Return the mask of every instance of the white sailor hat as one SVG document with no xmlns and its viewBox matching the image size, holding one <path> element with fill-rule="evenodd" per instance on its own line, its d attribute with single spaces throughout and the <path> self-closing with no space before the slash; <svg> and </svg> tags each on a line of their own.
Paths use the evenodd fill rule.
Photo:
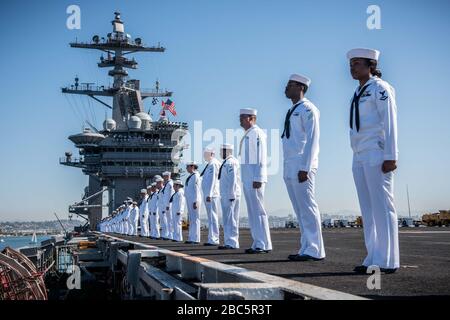
<svg viewBox="0 0 450 320">
<path fill-rule="evenodd" d="M 240 115 L 255 115 L 256 117 L 257 113 L 257 110 L 252 108 L 244 108 L 240 109 Z"/>
<path fill-rule="evenodd" d="M 171 172 L 167 171 L 166 171 L 162 173 L 162 176 L 170 176 L 171 174 Z"/>
<path fill-rule="evenodd" d="M 153 186 L 157 184 L 154 182 L 152 183 L 146 187 L 147 190 L 151 188 Z"/>
<path fill-rule="evenodd" d="M 221 150 L 222 149 L 234 150 L 234 146 L 231 144 L 222 144 L 221 146 Z"/>
<path fill-rule="evenodd" d="M 347 53 L 347 57 L 348 59 L 357 58 L 364 58 L 374 60 L 378 60 L 380 55 L 380 51 L 374 49 L 362 48 L 356 48 L 351 50 Z"/>
<path fill-rule="evenodd" d="M 155 182 L 161 182 L 165 180 L 161 177 L 157 177 L 155 180 Z"/>
<path fill-rule="evenodd" d="M 175 185 L 183 186 L 183 182 L 180 180 L 175 180 L 174 182 L 174 186 Z"/>
<path fill-rule="evenodd" d="M 140 193 L 146 194 L 147 192 L 147 190 L 145 189 L 141 189 Z"/>
<path fill-rule="evenodd" d="M 136 205 L 139 204 L 135 201 L 133 201 L 132 204 Z"/>
<path fill-rule="evenodd" d="M 206 147 L 204 150 L 204 152 L 215 153 L 215 149 L 212 147 Z"/>
<path fill-rule="evenodd" d="M 305 76 L 297 74 L 292 74 L 289 79 L 289 80 L 301 83 L 309 87 L 311 83 L 311 79 Z"/>
<path fill-rule="evenodd" d="M 194 161 L 190 161 L 186 163 L 186 166 L 192 166 L 190 165 L 197 166 L 198 166 L 198 163 Z"/>
</svg>

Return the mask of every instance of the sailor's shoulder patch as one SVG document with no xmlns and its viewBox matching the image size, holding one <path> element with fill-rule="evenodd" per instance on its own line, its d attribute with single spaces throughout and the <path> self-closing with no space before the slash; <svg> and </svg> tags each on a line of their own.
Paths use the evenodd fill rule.
<svg viewBox="0 0 450 320">
<path fill-rule="evenodd" d="M 381 95 L 379 99 L 383 101 L 387 99 L 388 99 L 388 97 L 386 93 L 386 90 L 382 90 L 384 91 L 380 91 L 379 94 Z"/>
<path fill-rule="evenodd" d="M 302 118 L 306 121 L 310 121 L 315 118 L 314 117 L 318 115 L 318 110 L 315 106 L 314 104 L 310 103 L 306 104 L 305 103 L 305 108 L 303 109 Z"/>
<path fill-rule="evenodd" d="M 390 85 L 387 82 L 380 80 L 378 81 L 376 81 L 375 91 L 376 99 L 380 101 L 384 101 L 388 99 L 392 94 L 392 89 Z"/>
</svg>

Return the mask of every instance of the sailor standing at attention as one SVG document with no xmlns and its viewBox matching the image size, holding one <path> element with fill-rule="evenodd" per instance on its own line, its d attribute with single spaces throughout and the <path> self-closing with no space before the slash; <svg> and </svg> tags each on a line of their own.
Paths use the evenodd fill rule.
<svg viewBox="0 0 450 320">
<path fill-rule="evenodd" d="M 160 231 L 160 239 L 164 240 L 168 240 L 168 226 L 167 217 L 165 213 L 165 208 L 166 208 L 163 190 L 164 188 L 164 180 L 161 176 L 161 178 L 156 178 L 157 185 L 160 184 L 160 188 L 158 193 L 157 202 L 158 211 L 161 230 Z M 161 180 L 161 182 L 157 181 Z"/>
<path fill-rule="evenodd" d="M 167 171 L 162 174 L 164 181 L 164 186 L 161 191 L 162 195 L 162 200 L 163 208 L 161 213 L 162 219 L 162 236 L 163 240 L 168 240 L 173 239 L 172 235 L 173 231 L 172 217 L 170 207 L 170 199 L 174 192 L 173 185 L 173 181 L 171 178 L 171 173 Z"/>
<path fill-rule="evenodd" d="M 185 194 L 187 206 L 189 226 L 189 233 L 188 240 L 184 242 L 190 244 L 194 243 L 196 244 L 200 243 L 200 211 L 202 202 L 201 187 L 201 180 L 200 175 L 197 170 L 199 166 L 194 162 L 189 162 L 186 166 L 186 171 L 190 174 L 186 180 L 185 185 Z"/>
<path fill-rule="evenodd" d="M 183 215 L 185 208 L 185 199 L 183 187 L 183 183 L 179 180 L 174 180 L 174 188 L 175 192 L 172 196 L 170 200 L 172 206 L 172 210 L 174 217 L 174 225 L 173 242 L 179 242 L 183 241 L 182 230 L 182 221 Z"/>
<path fill-rule="evenodd" d="M 397 135 L 397 110 L 394 87 L 381 79 L 381 72 L 377 69 L 377 65 L 380 52 L 372 49 L 354 49 L 348 52 L 347 57 L 350 61 L 350 71 L 353 78 L 359 81 L 359 85 L 355 92 L 351 101 L 350 114 L 350 141 L 354 153 L 352 170 L 362 215 L 367 256 L 360 266 L 355 267 L 355 272 L 366 273 L 368 266 L 377 265 L 383 273 L 394 273 L 400 267 L 399 256 L 398 229 L 397 215 L 394 204 L 393 186 L 394 180 L 394 171 L 397 167 L 398 154 Z"/>
<path fill-rule="evenodd" d="M 224 234 L 224 244 L 218 247 L 218 249 L 235 249 L 239 248 L 239 218 L 241 193 L 240 180 L 240 167 L 239 162 L 233 155 L 233 145 L 229 144 L 223 144 L 221 147 L 221 154 L 223 161 L 219 169 L 218 178 L 220 182 L 220 190 L 222 213 L 222 218 Z"/>
<path fill-rule="evenodd" d="M 133 201 L 132 205 L 131 216 L 132 230 L 131 235 L 136 236 L 138 235 L 138 231 L 139 215 L 139 207 L 137 202 L 135 201 Z"/>
<path fill-rule="evenodd" d="M 140 236 L 143 237 L 148 237 L 149 235 L 149 227 L 148 222 L 149 216 L 147 200 L 148 200 L 149 196 L 147 193 L 147 189 L 141 189 L 141 202 L 139 207 L 140 219 L 140 227 L 141 225 Z"/>
<path fill-rule="evenodd" d="M 284 161 L 284 171 L 283 176 L 290 199 L 298 220 L 301 235 L 300 239 L 301 245 L 297 254 L 292 254 L 288 258 L 294 261 L 317 261 L 325 258 L 325 252 L 322 235 L 321 224 L 321 218 L 318 206 L 315 199 L 315 179 L 318 166 L 319 144 L 319 122 L 320 112 L 313 103 L 304 97 L 311 83 L 310 79 L 304 76 L 293 74 L 288 81 L 285 91 L 286 97 L 291 100 L 293 105 L 286 114 L 282 138 Z"/>
<path fill-rule="evenodd" d="M 206 246 L 214 246 L 219 244 L 219 224 L 218 220 L 220 203 L 219 182 L 218 177 L 218 173 L 221 165 L 220 161 L 215 158 L 215 150 L 211 148 L 205 148 L 204 153 L 204 158 L 207 164 L 200 175 L 202 179 L 202 183 L 201 183 L 208 220 L 208 240 L 203 244 Z"/>
<path fill-rule="evenodd" d="M 267 182 L 267 142 L 266 135 L 260 127 L 256 124 L 257 110 L 248 108 L 240 110 L 240 125 L 246 132 L 241 140 L 239 152 L 244 195 L 246 200 L 249 224 L 253 242 L 250 248 L 246 249 L 245 252 L 251 254 L 267 253 L 272 250 L 272 246 L 267 212 L 264 207 L 264 200 L 265 186 Z"/>
<path fill-rule="evenodd" d="M 129 196 L 126 201 L 126 207 L 124 211 L 124 234 L 129 235 L 130 233 L 131 226 L 130 221 L 130 214 L 132 207 L 132 200 Z"/>
<path fill-rule="evenodd" d="M 151 199 L 149 204 L 150 208 L 149 209 L 151 213 L 151 217 L 150 221 L 151 231 L 150 237 L 153 239 L 160 239 L 161 235 L 160 231 L 161 219 L 160 211 L 161 207 L 160 203 L 163 201 L 161 199 L 162 195 L 161 191 L 163 187 L 163 181 L 162 177 L 158 176 L 154 181 L 155 187 L 152 183 L 152 189 L 154 188 L 155 192 Z"/>
<path fill-rule="evenodd" d="M 125 224 L 124 213 L 126 208 L 125 203 L 127 202 L 124 202 L 119 208 L 118 225 L 119 223 L 119 234 L 125 234 L 124 227 L 125 229 Z"/>
</svg>

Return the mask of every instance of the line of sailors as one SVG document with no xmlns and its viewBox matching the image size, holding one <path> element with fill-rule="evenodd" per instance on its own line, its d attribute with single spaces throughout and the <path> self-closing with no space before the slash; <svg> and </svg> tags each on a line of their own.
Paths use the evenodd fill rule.
<svg viewBox="0 0 450 320">
<path fill-rule="evenodd" d="M 224 243 L 219 249 L 239 249 L 238 229 L 239 223 L 240 181 L 239 161 L 232 155 L 234 147 L 229 144 L 223 144 L 221 151 L 223 162 L 219 161 L 215 156 L 215 150 L 211 148 L 204 149 L 204 157 L 207 163 L 204 169 L 199 173 L 197 163 L 191 162 L 187 164 L 186 169 L 189 174 L 184 183 L 180 180 L 172 180 L 171 175 L 168 171 L 154 177 L 154 182 L 145 189 L 140 190 L 141 199 L 139 203 L 130 198 L 126 199 L 120 207 L 113 211 L 113 215 L 104 219 L 99 224 L 99 231 L 134 236 L 139 236 L 179 242 L 183 241 L 182 229 L 183 217 L 186 212 L 189 223 L 188 239 L 184 243 L 200 244 L 200 211 L 204 201 L 208 218 L 208 237 L 205 246 L 219 246 L 219 211 L 223 212 Z"/>
<path fill-rule="evenodd" d="M 208 246 L 219 246 L 219 232 L 218 216 L 220 206 L 223 220 L 224 242 L 218 249 L 239 249 L 239 217 L 241 194 L 246 198 L 248 217 L 253 243 L 246 253 L 269 253 L 272 247 L 267 213 L 264 206 L 264 196 L 267 179 L 267 148 L 266 135 L 256 123 L 257 110 L 253 109 L 240 109 L 240 124 L 246 131 L 239 145 L 239 160 L 233 154 L 234 147 L 228 143 L 221 146 L 222 164 L 215 156 L 214 149 L 204 149 L 205 168 L 199 173 L 197 164 L 192 162 L 187 165 L 188 176 L 184 184 L 180 180 L 172 181 L 169 171 L 155 177 L 155 183 L 141 191 L 142 200 L 140 205 L 129 199 L 118 209 L 115 215 L 101 224 L 102 231 L 133 235 L 137 235 L 139 218 L 141 227 L 141 236 L 182 241 L 182 218 L 186 205 L 189 224 L 188 243 L 200 243 L 200 209 L 204 201 L 208 219 L 208 239 L 204 244 Z M 350 139 L 353 152 L 353 175 L 362 214 L 367 255 L 362 264 L 356 267 L 354 272 L 365 273 L 369 266 L 378 265 L 384 273 L 393 273 L 399 268 L 399 255 L 397 217 L 393 201 L 393 175 L 398 157 L 397 136 L 397 110 L 394 89 L 382 79 L 377 64 L 380 52 L 372 49 L 358 48 L 348 52 L 351 76 L 360 82 L 351 100 L 350 115 Z M 320 211 L 315 198 L 315 178 L 318 166 L 319 142 L 319 109 L 304 96 L 311 84 L 310 78 L 295 74 L 290 77 L 285 90 L 286 97 L 292 101 L 292 107 L 287 111 L 282 137 L 284 164 L 283 178 L 300 227 L 300 247 L 299 252 L 288 257 L 294 261 L 318 261 L 326 258 L 322 235 Z"/>
</svg>

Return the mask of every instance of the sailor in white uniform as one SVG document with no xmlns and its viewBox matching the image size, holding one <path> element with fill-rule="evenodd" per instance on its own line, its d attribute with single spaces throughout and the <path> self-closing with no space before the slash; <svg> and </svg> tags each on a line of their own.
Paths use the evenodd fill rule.
<svg viewBox="0 0 450 320">
<path fill-rule="evenodd" d="M 240 167 L 239 162 L 233 155 L 233 145 L 229 144 L 223 144 L 221 147 L 221 154 L 223 161 L 219 170 L 218 178 L 220 182 L 220 190 L 222 213 L 222 219 L 224 234 L 224 244 L 218 247 L 218 249 L 234 249 L 239 248 L 239 224 L 240 202 L 241 194 Z"/>
<path fill-rule="evenodd" d="M 163 187 L 163 181 L 162 177 L 155 178 L 154 187 L 152 183 L 152 189 L 155 192 L 153 193 L 149 203 L 149 212 L 151 213 L 150 224 L 151 232 L 150 237 L 153 239 L 160 239 L 161 236 L 160 231 L 160 208 L 159 201 L 163 201 L 159 199 L 162 197 L 162 193 L 160 192 Z"/>
<path fill-rule="evenodd" d="M 120 234 L 126 234 L 127 227 L 126 214 L 128 205 L 126 201 L 123 201 L 125 202 L 121 205 L 120 218 L 119 222 L 120 224 Z"/>
<path fill-rule="evenodd" d="M 204 153 L 204 159 L 207 163 L 205 167 L 200 175 L 202 179 L 201 185 L 208 219 L 208 237 L 207 242 L 204 243 L 205 246 L 217 246 L 219 243 L 219 217 L 220 199 L 218 173 L 221 165 L 219 160 L 215 156 L 215 150 L 212 148 L 205 148 Z"/>
<path fill-rule="evenodd" d="M 240 143 L 239 154 L 244 195 L 246 200 L 249 224 L 253 242 L 250 248 L 246 249 L 246 253 L 252 254 L 267 253 L 272 250 L 272 245 L 269 226 L 268 216 L 264 206 L 264 198 L 265 188 L 267 181 L 267 143 L 266 135 L 260 127 L 256 124 L 257 110 L 249 108 L 240 109 L 240 125 L 246 131 Z"/>
<path fill-rule="evenodd" d="M 158 201 L 159 203 L 161 200 L 160 214 L 160 218 L 162 230 L 162 234 L 161 236 L 163 240 L 168 240 L 173 239 L 173 234 L 172 236 L 173 231 L 172 216 L 170 208 L 170 203 L 169 201 L 174 192 L 173 185 L 173 181 L 171 178 L 171 173 L 167 171 L 163 172 L 162 176 L 164 180 L 164 186 L 160 192 L 161 196 Z"/>
<path fill-rule="evenodd" d="M 127 198 L 126 203 L 126 207 L 124 211 L 123 218 L 124 216 L 124 233 L 125 235 L 129 235 L 131 227 L 130 222 L 130 214 L 132 203 L 132 202 L 131 198 Z"/>
<path fill-rule="evenodd" d="M 188 240 L 184 243 L 193 244 L 200 244 L 200 212 L 202 203 L 201 184 L 201 180 L 200 175 L 198 171 L 198 164 L 194 162 L 190 162 L 186 164 L 186 169 L 189 175 L 186 180 L 185 185 L 185 193 L 189 225 L 189 233 Z"/>
<path fill-rule="evenodd" d="M 289 259 L 295 261 L 317 261 L 325 258 L 325 252 L 321 227 L 321 217 L 318 205 L 315 199 L 315 180 L 318 167 L 319 141 L 320 132 L 319 123 L 320 112 L 315 105 L 304 96 L 311 83 L 310 79 L 301 75 L 293 74 L 288 81 L 285 91 L 286 97 L 291 100 L 293 104 L 286 114 L 282 139 L 284 162 L 284 172 L 283 176 L 289 197 L 297 217 L 301 235 L 300 239 L 301 245 L 297 254 L 290 255 Z"/>
<path fill-rule="evenodd" d="M 170 200 L 171 204 L 172 211 L 174 215 L 174 225 L 173 242 L 179 242 L 183 241 L 182 230 L 182 221 L 185 208 L 185 199 L 183 187 L 183 183 L 179 180 L 174 180 L 174 189 L 175 191 Z"/>
<path fill-rule="evenodd" d="M 128 235 L 136 236 L 138 235 L 138 231 L 139 215 L 139 210 L 138 203 L 135 201 L 133 201 L 132 206 L 132 208 L 130 212 L 130 219 L 131 225 L 130 234 Z"/>
<path fill-rule="evenodd" d="M 140 193 L 141 197 L 141 202 L 139 208 L 139 214 L 140 212 L 139 219 L 139 223 L 141 228 L 140 231 L 140 236 L 143 237 L 148 237 L 149 235 L 149 227 L 148 223 L 149 217 L 148 206 L 147 201 L 149 196 L 147 193 L 147 189 L 141 189 Z"/>
<path fill-rule="evenodd" d="M 400 267 L 398 235 L 398 225 L 393 193 L 394 171 L 397 167 L 396 163 L 398 159 L 397 130 L 397 110 L 394 87 L 381 79 L 381 72 L 376 68 L 380 52 L 372 49 L 357 48 L 348 52 L 347 57 L 350 61 L 350 71 L 353 78 L 359 81 L 359 85 L 356 90 L 351 101 L 350 114 L 350 139 L 353 152 L 353 175 L 361 209 L 367 255 L 362 264 L 355 268 L 355 272 L 365 273 L 368 266 L 375 265 L 379 267 L 383 273 L 394 273 Z"/>
<path fill-rule="evenodd" d="M 123 234 L 124 234 L 124 218 L 125 202 L 119 207 L 118 214 L 118 232 L 116 233 Z"/>
</svg>

